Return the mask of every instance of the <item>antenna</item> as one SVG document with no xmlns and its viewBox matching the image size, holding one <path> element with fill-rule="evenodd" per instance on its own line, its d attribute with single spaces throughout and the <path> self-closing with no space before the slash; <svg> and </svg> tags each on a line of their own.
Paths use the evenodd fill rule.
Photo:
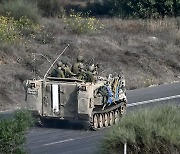
<svg viewBox="0 0 180 154">
<path fill-rule="evenodd" d="M 33 55 L 34 66 L 33 70 L 34 74 L 34 80 L 36 77 L 36 57 L 34 52 Z"/>
<path fill-rule="evenodd" d="M 60 57 L 66 50 L 69 46 L 69 43 L 66 47 L 59 55 L 54 61 L 49 68 L 45 74 L 43 79 L 45 80 L 46 77 L 48 73 L 53 66 Z"/>
<path fill-rule="evenodd" d="M 48 57 L 42 54 L 36 53 L 32 53 L 43 57 L 52 65 L 51 61 L 47 58 Z"/>
<path fill-rule="evenodd" d="M 36 55 L 42 56 L 43 57 L 52 65 L 51 61 L 44 55 L 42 54 L 36 53 L 32 53 L 33 57 L 34 69 L 33 67 L 34 79 L 36 79 Z M 39 77 L 39 76 L 38 75 L 38 77 Z"/>
</svg>

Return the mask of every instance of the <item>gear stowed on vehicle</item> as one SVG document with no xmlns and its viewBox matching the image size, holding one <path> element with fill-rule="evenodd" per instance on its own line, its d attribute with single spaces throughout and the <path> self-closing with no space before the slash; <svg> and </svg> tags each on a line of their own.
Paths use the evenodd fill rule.
<svg viewBox="0 0 180 154">
<path fill-rule="evenodd" d="M 90 127 L 94 130 L 110 126 L 117 123 L 126 110 L 126 104 L 127 102 L 125 86 L 125 80 L 123 76 L 117 76 L 113 77 L 111 74 L 107 77 L 101 77 L 97 75 L 94 75 L 94 81 L 90 82 L 85 80 L 80 80 L 75 77 L 69 78 L 47 77 L 43 79 L 39 80 L 27 80 L 24 85 L 26 93 L 27 108 L 32 111 L 42 120 L 45 119 L 77 120 L 80 120 L 88 123 Z"/>
</svg>

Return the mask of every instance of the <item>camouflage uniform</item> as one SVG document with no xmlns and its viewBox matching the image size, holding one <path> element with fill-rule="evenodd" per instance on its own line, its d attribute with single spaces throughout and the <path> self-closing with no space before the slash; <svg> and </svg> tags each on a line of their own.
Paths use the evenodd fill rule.
<svg viewBox="0 0 180 154">
<path fill-rule="evenodd" d="M 79 71 L 79 67 L 80 65 L 84 65 L 83 62 L 83 57 L 82 56 L 78 56 L 77 58 L 77 62 L 73 64 L 72 68 L 72 72 L 77 75 L 77 74 L 81 73 Z"/>
<path fill-rule="evenodd" d="M 58 72 L 56 67 L 55 69 L 53 69 L 50 75 L 52 77 L 57 77 Z"/>
<path fill-rule="evenodd" d="M 81 63 L 80 62 L 78 69 L 78 71 L 77 78 L 81 80 L 85 80 L 85 74 L 84 65 Z"/>
<path fill-rule="evenodd" d="M 63 63 L 61 61 L 57 63 L 57 67 L 52 71 L 51 76 L 52 77 L 65 78 L 65 77 L 64 73 L 62 69 Z"/>
<path fill-rule="evenodd" d="M 56 77 L 61 78 L 65 78 L 64 72 L 61 67 L 58 67 L 58 76 Z"/>
<path fill-rule="evenodd" d="M 86 76 L 85 80 L 87 81 L 85 82 L 94 82 L 95 78 L 94 80 L 94 76 L 95 72 L 94 73 L 95 69 L 94 71 L 94 65 L 90 66 L 89 65 L 88 71 L 85 72 Z"/>
<path fill-rule="evenodd" d="M 76 75 L 77 74 L 75 74 L 72 72 L 71 71 L 68 65 L 67 66 L 67 62 L 62 69 L 63 69 L 65 77 L 68 78 L 70 78 Z"/>
</svg>

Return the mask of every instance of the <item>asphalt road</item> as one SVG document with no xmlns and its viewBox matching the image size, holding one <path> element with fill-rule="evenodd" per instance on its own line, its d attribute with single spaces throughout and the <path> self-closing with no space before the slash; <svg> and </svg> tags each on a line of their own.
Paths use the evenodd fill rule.
<svg viewBox="0 0 180 154">
<path fill-rule="evenodd" d="M 43 128 L 37 127 L 33 128 L 28 132 L 27 137 L 27 142 L 26 146 L 30 154 L 94 154 L 99 153 L 101 141 L 106 133 L 108 133 L 111 128 L 110 127 L 102 130 L 96 131 L 88 131 L 84 130 L 82 126 L 76 123 L 72 123 L 65 125 L 61 125 L 51 128 Z M 180 103 L 180 82 L 158 86 L 139 89 L 135 90 L 127 91 L 128 105 L 127 113 L 132 110 L 136 108 L 143 107 L 152 106 L 163 103 Z"/>
</svg>

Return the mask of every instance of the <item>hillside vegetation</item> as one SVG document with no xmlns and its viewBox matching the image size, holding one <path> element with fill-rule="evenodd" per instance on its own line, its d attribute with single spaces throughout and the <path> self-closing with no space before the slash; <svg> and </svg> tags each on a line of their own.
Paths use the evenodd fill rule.
<svg viewBox="0 0 180 154">
<path fill-rule="evenodd" d="M 108 1 L 99 4 L 95 1 L 75 0 L 76 1 L 40 0 L 33 1 L 17 0 L 13 1 L 1 0 L 0 9 L 0 98 L 0 109 L 3 110 L 21 106 L 25 104 L 24 100 L 25 96 L 22 84 L 25 79 L 42 78 L 51 64 L 46 59 L 53 62 L 68 44 L 71 44 L 61 58 L 72 64 L 76 60 L 76 56 L 80 54 L 84 56 L 86 64 L 99 63 L 100 67 L 98 72 L 103 76 L 112 73 L 122 73 L 125 75 L 127 88 L 130 89 L 145 87 L 155 84 L 167 83 L 180 80 L 180 28 L 180 20 L 178 14 L 179 1 L 174 2 L 169 0 L 166 4 L 160 3 L 162 6 L 168 4 L 165 15 L 161 13 L 165 10 L 158 9 L 156 13 L 152 8 L 156 8 L 156 4 L 140 5 L 141 8 L 129 6 L 127 10 L 131 10 L 131 12 L 121 12 L 126 6 L 120 3 L 117 5 L 106 5 Z M 137 14 L 135 10 L 141 9 L 144 16 Z M 118 5 L 122 6 L 121 11 L 116 10 Z M 40 56 L 41 53 L 45 56 Z"/>
</svg>

